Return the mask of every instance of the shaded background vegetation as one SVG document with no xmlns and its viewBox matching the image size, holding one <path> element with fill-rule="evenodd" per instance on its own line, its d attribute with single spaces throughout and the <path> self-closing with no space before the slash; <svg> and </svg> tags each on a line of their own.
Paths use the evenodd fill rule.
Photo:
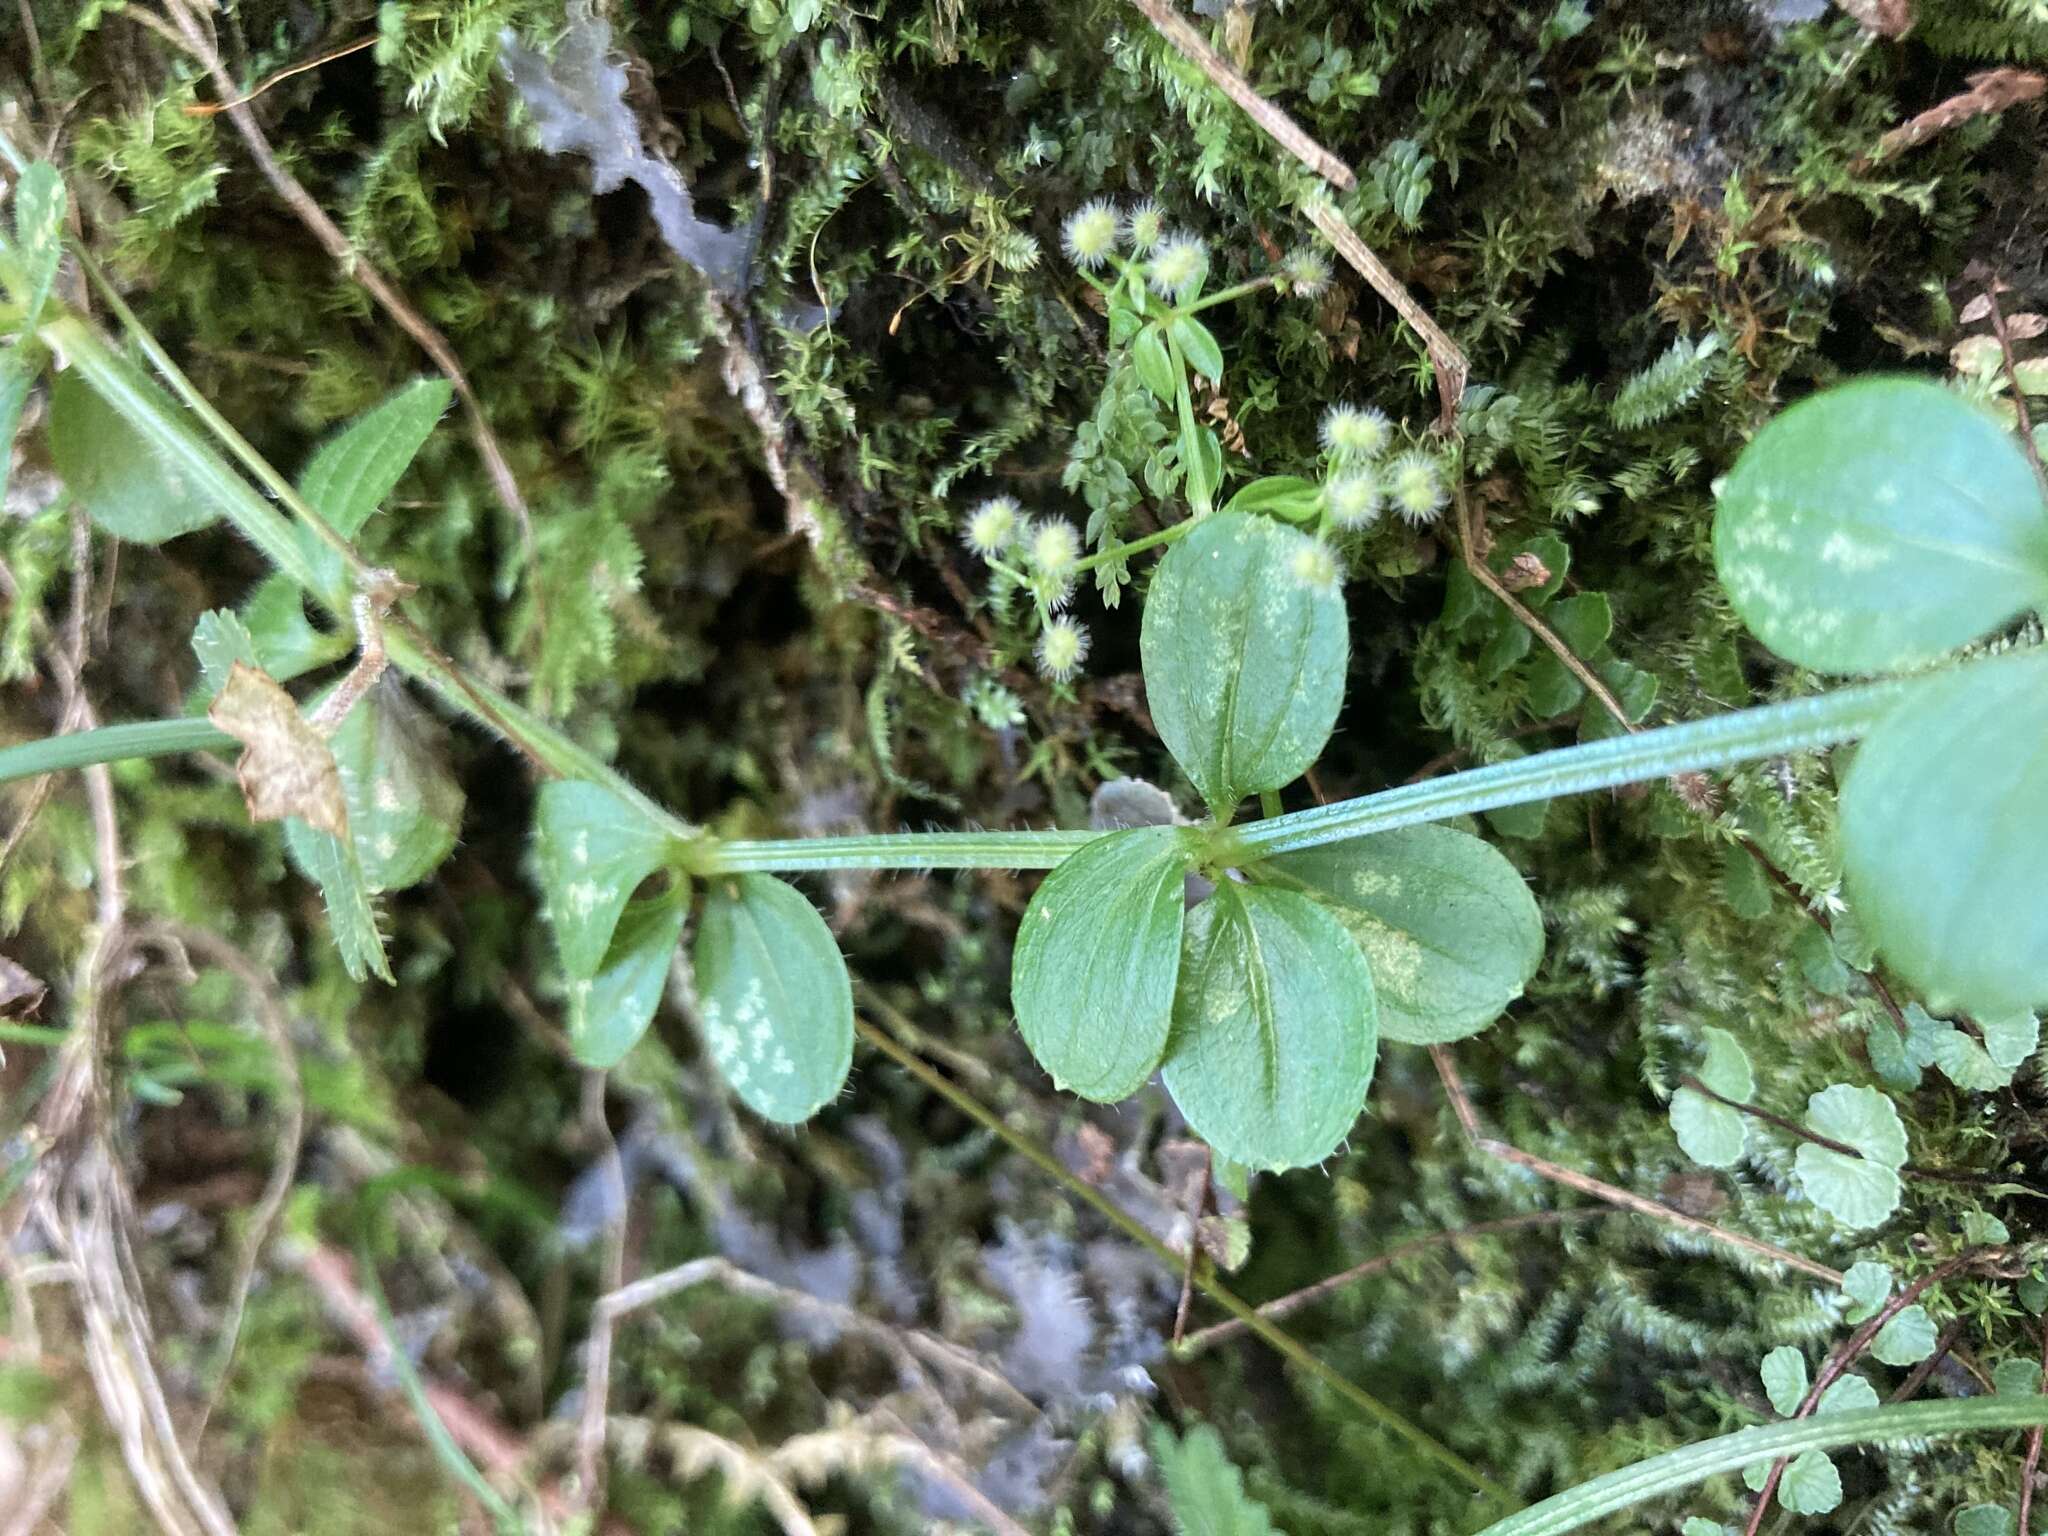
<svg viewBox="0 0 2048 1536">
<path fill-rule="evenodd" d="M 1057 248 L 1060 219 L 1089 197 L 1156 198 L 1233 279 L 1314 238 L 1297 205 L 1305 176 L 1123 3 L 611 4 L 645 138 L 684 171 L 702 211 L 750 232 L 752 289 L 734 314 L 670 257 L 635 187 L 593 197 L 585 163 L 543 153 L 493 61 L 505 32 L 547 45 L 567 19 L 555 0 L 240 0 L 217 17 L 228 71 L 244 83 L 370 37 L 255 101 L 279 158 L 457 351 L 531 506 L 531 547 L 452 416 L 362 546 L 421 587 L 412 611 L 451 654 L 550 713 L 680 813 L 728 835 L 1082 822 L 1099 782 L 1168 773 L 1137 679 L 1136 602 L 1083 602 L 1095 648 L 1071 687 L 1036 677 L 1021 615 L 987 601 L 955 534 L 986 494 L 1130 534 L 1181 514 L 1144 492 L 1145 445 L 1104 414 L 1104 328 Z M 886 1435 L 917 1436 L 1016 1518 L 1063 1531 L 1164 1528 L 1144 1424 L 1213 1422 L 1286 1532 L 1470 1530 L 1484 1512 L 1340 1402 L 1241 1339 L 1180 1363 L 1163 1352 L 1181 1289 L 1067 1192 L 881 1057 L 861 1053 L 849 1096 L 793 1135 L 747 1121 L 700 1062 L 684 986 L 628 1064 L 595 1090 L 565 1058 L 550 954 L 522 868 L 533 784 L 498 746 L 458 730 L 441 745 L 469 800 L 457 854 L 386 912 L 398 988 L 349 982 L 274 834 L 252 830 L 222 765 L 181 760 L 114 771 L 131 910 L 219 930 L 276 983 L 309 1093 L 308 1139 L 199 1463 L 252 1531 L 455 1529 L 468 1501 L 319 1277 L 377 1230 L 396 1347 L 508 1435 L 534 1488 L 568 1487 L 585 1337 L 609 1218 L 593 1095 L 634 1179 L 622 1262 L 637 1275 L 705 1254 L 982 1352 L 1038 1409 L 911 1378 L 888 1346 L 715 1285 L 622 1328 L 612 1369 L 611 1517 L 633 1531 L 773 1529 L 748 1480 L 777 1446 L 813 1513 L 877 1532 L 967 1512 L 944 1478 L 889 1462 Z M 1342 209 L 1469 354 L 1465 466 L 1497 568 L 1540 561 L 1534 595 L 1605 594 L 1615 622 L 1593 661 L 1653 721 L 1685 719 L 1810 688 L 1745 639 L 1710 578 L 1711 483 L 1776 407 L 1846 373 L 1945 368 L 1984 263 L 2016 313 L 2040 307 L 2047 184 L 2037 106 L 1968 119 L 1885 157 L 1878 140 L 1991 65 L 2048 65 L 2048 14 L 2027 0 L 1921 0 L 1900 39 L 1815 5 L 1303 1 L 1222 9 L 1218 41 L 1361 180 Z M 1491 819 L 1543 904 L 1550 947 L 1531 996 L 1455 1056 L 1485 1119 L 1520 1148 L 1839 1268 L 1871 1257 L 1910 1277 L 1960 1249 L 1972 1214 L 2006 1222 L 2012 1261 L 1929 1295 L 1955 1346 L 1921 1390 L 1968 1393 L 2041 1339 L 2017 1292 L 2043 1199 L 2037 1078 L 1985 1094 L 1883 1074 L 1865 1042 L 1893 1028 L 1854 935 L 1815 924 L 1833 889 L 1833 762 L 1820 753 Z M 1777 1344 L 1820 1350 L 1846 1332 L 1833 1290 L 1644 1218 L 1577 1215 L 1422 1251 L 1291 1320 L 1299 1338 L 1525 1497 L 1768 1414 L 1755 1366 Z M 275 464 L 297 467 L 326 433 L 431 366 L 259 177 L 202 73 L 130 3 L 30 0 L 1 14 L 13 132 L 71 172 L 82 234 L 196 383 Z M 247 1214 L 274 1157 L 278 1069 L 240 1030 L 250 1004 L 224 971 L 150 963 L 122 998 L 110 1115 L 137 1191 L 142 1281 L 172 1402 L 205 1399 Z M 855 970 L 857 1005 L 1158 1230 L 1185 1238 L 1191 1157 L 1163 1098 L 1087 1112 L 1054 1094 L 1008 1025 L 1008 950 L 1031 876 L 811 881 Z M 1447 535 L 1384 525 L 1346 545 L 1354 666 L 1339 735 L 1294 806 L 1612 729 L 1518 625 L 1462 574 Z M 1261 1180 L 1210 1234 L 1246 1253 L 1234 1284 L 1262 1301 L 1424 1234 L 1589 1203 L 1467 1147 L 1423 1052 L 1388 1047 L 1366 1118 L 1328 1168 Z M 1315 303 L 1256 296 L 1210 315 L 1228 362 L 1210 417 L 1244 444 L 1239 473 L 1303 473 L 1325 404 L 1374 403 L 1421 429 L 1436 407 L 1422 348 L 1372 292 L 1346 273 Z M 1709 1024 L 1735 1032 L 1757 1064 L 1761 1106 L 1792 1117 L 1828 1082 L 1882 1083 L 1897 1094 L 1923 1178 L 1876 1233 L 1849 1234 L 1796 1193 L 1790 1136 L 1758 1123 L 1737 1170 L 1701 1170 L 1678 1152 L 1663 1107 Z M 255 554 L 219 530 L 152 551 L 94 543 L 89 694 L 103 720 L 177 714 L 192 688 L 191 626 L 264 575 Z M 29 432 L 5 513 L 0 729 L 16 740 L 58 728 L 49 653 L 73 590 L 73 508 Z M 0 878 L 5 954 L 50 985 L 45 1021 L 75 1018 L 96 911 L 94 832 L 85 798 L 66 785 L 36 811 Z M 58 1291 L 42 1291 L 40 1353 L 0 1357 L 0 1412 L 84 1436 L 54 1527 L 85 1534 L 143 1521 Z M 1823 1530 L 1933 1530 L 1963 1503 L 2014 1498 L 2022 1446 L 2009 1438 L 1841 1458 L 1848 1497 Z M 725 377 L 735 351 L 770 381 L 787 493 Z M 33 1124 L 48 1053 L 14 1047 L 0 1076 L 0 1137 Z M 1682 1511 L 1739 1520 L 1744 1493 L 1729 1478 Z"/>
</svg>

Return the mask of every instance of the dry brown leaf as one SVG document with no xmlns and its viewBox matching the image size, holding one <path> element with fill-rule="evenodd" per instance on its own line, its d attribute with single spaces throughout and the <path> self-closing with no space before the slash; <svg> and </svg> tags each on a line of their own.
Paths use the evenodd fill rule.
<svg viewBox="0 0 2048 1536">
<path fill-rule="evenodd" d="M 36 1013 L 47 992 L 45 984 L 25 968 L 5 956 L 0 954 L 0 1018 L 30 1018 Z"/>
<path fill-rule="evenodd" d="M 1866 29 L 1884 38 L 1895 39 L 1902 37 L 1913 27 L 1915 20 L 1910 0 L 1836 0 L 1840 7 Z"/>
<path fill-rule="evenodd" d="M 1502 574 L 1502 584 L 1510 591 L 1516 592 L 1546 585 L 1553 574 L 1540 558 L 1533 553 L 1525 552 L 1515 556 Z"/>
<path fill-rule="evenodd" d="M 245 746 L 236 771 L 252 820 L 271 821 L 294 816 L 346 843 L 348 836 L 346 805 L 334 756 L 322 735 L 304 718 L 291 696 L 269 675 L 238 660 L 209 711 L 209 720 Z"/>
<path fill-rule="evenodd" d="M 2048 78 L 2038 73 L 2008 66 L 1980 72 L 1967 77 L 1968 89 L 1940 103 L 1881 136 L 1875 158 L 1882 159 L 1917 144 L 1963 122 L 2039 98 L 2048 87 Z"/>
</svg>

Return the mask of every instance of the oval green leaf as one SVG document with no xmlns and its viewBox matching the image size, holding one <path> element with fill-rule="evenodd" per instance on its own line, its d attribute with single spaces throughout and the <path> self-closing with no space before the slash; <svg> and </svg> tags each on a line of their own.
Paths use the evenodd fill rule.
<svg viewBox="0 0 2048 1536">
<path fill-rule="evenodd" d="M 437 377 L 414 379 L 344 427 L 317 450 L 300 479 L 301 496 L 344 538 L 353 539 L 397 485 L 451 403 L 453 392 L 447 381 Z M 329 585 L 338 585 L 344 578 L 341 556 L 307 530 L 305 534 L 309 555 Z"/>
<path fill-rule="evenodd" d="M 1183 929 L 1187 834 L 1168 825 L 1122 830 L 1087 844 L 1060 864 L 1040 886 L 1023 917 L 1013 963 L 1013 1002 L 1020 1030 L 1038 1061 L 1062 1089 L 1099 1102 L 1113 1102 L 1136 1092 L 1158 1067 L 1170 1035 Z"/>
<path fill-rule="evenodd" d="M 152 444 L 75 372 L 58 375 L 50 394 L 49 441 L 53 464 L 69 489 L 80 498 L 93 522 L 107 533 L 132 543 L 155 544 L 210 525 L 219 518 L 218 508 L 159 455 Z M 185 411 L 151 382 L 138 378 L 137 387 L 147 391 L 166 418 L 181 419 Z"/>
<path fill-rule="evenodd" d="M 1190 315 L 1179 315 L 1171 321 L 1172 338 L 1187 361 L 1199 375 L 1213 383 L 1221 380 L 1223 361 L 1219 344 L 1204 323 Z"/>
<path fill-rule="evenodd" d="M 1163 401 L 1172 402 L 1175 397 L 1178 372 L 1170 356 L 1163 332 L 1156 322 L 1141 329 L 1131 344 L 1131 360 L 1140 380 L 1150 392 Z"/>
<path fill-rule="evenodd" d="M 850 985 L 844 962 L 829 930 L 811 903 L 791 886 L 766 875 L 748 874 L 717 879 L 709 888 L 692 954 L 706 1040 L 715 1064 L 742 1101 L 764 1118 L 785 1124 L 806 1120 L 839 1092 L 850 1072 L 853 1031 Z"/>
<path fill-rule="evenodd" d="M 1382 1038 L 1412 1044 L 1441 1044 L 1465 1038 L 1492 1023 L 1521 993 L 1541 962 L 1545 934 L 1539 909 L 1519 871 L 1486 841 L 1452 828 L 1423 824 L 1275 858 L 1271 868 L 1297 881 L 1331 910 L 1363 950 L 1372 969 Z"/>
<path fill-rule="evenodd" d="M 1223 508 L 1225 512 L 1257 513 L 1279 517 L 1292 522 L 1302 522 L 1314 517 L 1319 509 L 1319 488 L 1312 482 L 1298 476 L 1274 475 L 1253 480 L 1238 490 Z"/>
<path fill-rule="evenodd" d="M 1337 919 L 1305 895 L 1227 881 L 1187 918 L 1173 1032 L 1163 1070 L 1166 1086 L 1191 1126 L 1221 1157 L 1249 1166 L 1273 1170 L 1312 1165 L 1331 1155 L 1358 1118 L 1371 1082 L 1379 1029 L 1372 976 L 1361 951 Z"/>
<path fill-rule="evenodd" d="M 1840 823 L 1846 887 L 1853 909 L 1887 961 L 1925 995 L 1931 1011 L 2005 1016 L 2048 1004 L 2048 900 L 2043 899 L 2043 873 L 2048 867 L 2048 653 L 2038 651 L 1970 665 L 1944 686 L 1919 693 L 1879 724 L 1858 749 L 1841 792 Z"/>
<path fill-rule="evenodd" d="M 1241 513 L 1213 513 L 1168 552 L 1154 574 L 1142 617 L 1141 655 L 1150 709 L 1162 740 L 1215 814 L 1226 818 L 1245 795 L 1282 787 L 1312 763 L 1328 739 L 1342 701 L 1348 655 L 1347 617 L 1337 590 L 1304 582 L 1292 567 L 1312 542 L 1296 530 Z"/>
<path fill-rule="evenodd" d="M 630 902 L 618 920 L 606 958 L 595 976 L 570 983 L 567 1033 L 578 1061 L 604 1071 L 616 1066 L 643 1036 L 661 1000 L 672 957 L 680 941 L 688 906 L 688 884 L 679 881 L 676 888 L 651 899 Z"/>
<path fill-rule="evenodd" d="M 573 981 L 592 978 L 602 966 L 620 916 L 636 887 L 665 862 L 670 842 L 636 807 L 608 788 L 583 780 L 556 780 L 544 785 L 538 795 L 535 856 L 538 879 L 566 972 Z"/>
<path fill-rule="evenodd" d="M 1713 534 L 1717 571 L 1739 616 L 1773 652 L 1800 665 L 1831 672 L 1866 673 L 1900 669 L 1933 659 L 2048 601 L 2048 514 L 2021 448 L 1993 419 L 1936 383 L 1896 378 L 1858 381 L 1799 403 L 1766 426 L 1743 452 L 1722 491 Z"/>
</svg>

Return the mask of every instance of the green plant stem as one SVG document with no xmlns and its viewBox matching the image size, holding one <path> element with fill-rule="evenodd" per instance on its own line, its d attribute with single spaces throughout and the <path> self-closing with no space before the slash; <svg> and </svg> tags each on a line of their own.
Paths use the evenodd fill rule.
<svg viewBox="0 0 2048 1536">
<path fill-rule="evenodd" d="M 1423 1455 L 1506 1508 L 1517 1506 L 1514 1496 L 1404 1416 L 1356 1386 L 1215 1279 L 1205 1264 L 1197 1263 L 1192 1272 L 1194 1285 L 1273 1349 Z M 1187 1262 L 1097 1188 L 1076 1177 L 1052 1155 L 878 1027 L 863 1018 L 855 1021 L 860 1037 L 1093 1208 L 1177 1275 L 1185 1271 Z"/>
<path fill-rule="evenodd" d="M 1274 286 L 1274 278 L 1269 275 L 1245 281 L 1198 299 L 1187 305 L 1178 307 L 1175 313 L 1183 315 L 1192 315 L 1221 304 L 1265 290 Z"/>
<path fill-rule="evenodd" d="M 1943 685 L 1951 671 L 1852 687 L 1821 695 L 1588 743 L 1237 826 L 1219 834 L 1218 860 L 1238 864 L 1405 826 L 1830 745 L 1861 735 L 1904 699 L 1923 687 Z M 710 852 L 698 873 L 827 871 L 857 868 L 1050 868 L 1098 833 L 1016 831 L 726 842 Z"/>
<path fill-rule="evenodd" d="M 1789 1421 L 1744 1430 L 1652 1457 L 1563 1492 L 1484 1528 L 1477 1536 L 1558 1536 L 1646 1500 L 1677 1492 L 1719 1473 L 1735 1471 L 1756 1462 L 1867 1443 L 1915 1439 L 1966 1432 L 2028 1427 L 2048 1423 L 2048 1395 L 2012 1395 L 1964 1400 L 1904 1404 Z"/>
<path fill-rule="evenodd" d="M 1143 537 L 1102 550 L 1080 561 L 1074 568 L 1076 574 L 1084 573 L 1112 560 L 1124 558 L 1158 546 L 1170 544 L 1184 536 L 1197 525 L 1198 519 L 1190 518 Z"/>
<path fill-rule="evenodd" d="M 119 760 L 166 756 L 196 751 L 234 749 L 238 743 L 201 716 L 102 727 L 92 730 L 49 736 L 0 750 L 0 783 Z"/>
</svg>

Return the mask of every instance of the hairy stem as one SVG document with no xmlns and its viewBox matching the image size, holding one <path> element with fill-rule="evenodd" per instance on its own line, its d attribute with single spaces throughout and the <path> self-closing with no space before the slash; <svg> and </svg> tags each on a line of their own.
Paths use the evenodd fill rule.
<svg viewBox="0 0 2048 1536">
<path fill-rule="evenodd" d="M 1239 864 L 1396 828 L 1829 745 L 1862 735 L 1908 695 L 1923 687 L 1942 685 L 1948 673 L 1856 686 L 1831 693 L 1579 745 L 1250 823 L 1222 833 L 1221 863 Z M 1097 833 L 1019 831 L 865 836 L 730 842 L 709 851 L 699 873 L 828 871 L 858 868 L 1051 868 Z"/>
<path fill-rule="evenodd" d="M 2027 1427 L 2048 1422 L 2048 1396 L 2016 1395 L 1898 1405 L 1789 1421 L 1740 1431 L 1659 1455 L 1584 1483 L 1484 1528 L 1477 1536 L 1559 1536 L 1642 1502 L 1680 1491 L 1719 1473 L 1731 1472 L 1758 1461 L 1861 1444 L 1918 1439 L 1948 1434 Z"/>
</svg>

